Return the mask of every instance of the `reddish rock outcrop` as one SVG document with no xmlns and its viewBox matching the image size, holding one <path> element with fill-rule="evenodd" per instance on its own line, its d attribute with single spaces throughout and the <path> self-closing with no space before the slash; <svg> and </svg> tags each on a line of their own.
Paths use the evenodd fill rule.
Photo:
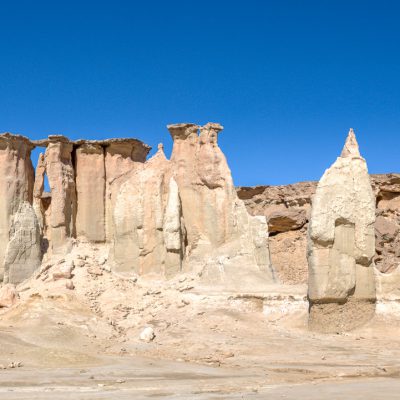
<svg viewBox="0 0 400 400">
<path fill-rule="evenodd" d="M 301 182 L 294 185 L 278 186 L 237 187 L 238 196 L 244 201 L 249 212 L 253 215 L 266 215 L 269 221 L 269 230 L 273 232 L 269 239 L 269 244 L 272 263 L 281 281 L 289 284 L 304 283 L 308 280 L 308 269 L 306 257 L 306 232 L 308 224 L 312 197 L 315 193 L 317 182 Z M 375 264 L 378 271 L 387 274 L 397 269 L 400 264 L 400 208 L 400 174 L 382 174 L 378 175 L 371 175 L 371 181 L 376 200 L 376 221 L 375 225 L 376 245 Z M 287 231 L 278 231 L 275 226 L 274 213 L 284 214 L 293 212 L 304 212 L 306 216 L 306 224 L 302 227 L 292 227 Z"/>
</svg>

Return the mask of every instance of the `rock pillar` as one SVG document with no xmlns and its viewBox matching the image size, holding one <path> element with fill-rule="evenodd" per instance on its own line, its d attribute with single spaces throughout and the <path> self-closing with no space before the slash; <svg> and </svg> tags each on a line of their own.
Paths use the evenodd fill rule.
<svg viewBox="0 0 400 400">
<path fill-rule="evenodd" d="M 352 329 L 365 323 L 374 315 L 375 305 L 375 287 L 373 258 L 375 253 L 375 237 L 374 233 L 375 211 L 375 199 L 372 189 L 366 162 L 360 155 L 358 145 L 353 130 L 350 130 L 341 155 L 331 167 L 325 172 L 318 185 L 313 201 L 308 236 L 309 292 L 310 311 L 309 324 L 311 329 L 329 332 L 336 332 Z"/>
</svg>

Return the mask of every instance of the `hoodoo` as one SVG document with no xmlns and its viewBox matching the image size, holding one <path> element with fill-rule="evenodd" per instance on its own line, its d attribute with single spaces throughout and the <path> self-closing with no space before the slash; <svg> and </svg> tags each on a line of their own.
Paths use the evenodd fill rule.
<svg viewBox="0 0 400 400">
<path fill-rule="evenodd" d="M 358 145 L 353 130 L 351 129 L 340 157 L 336 161 L 324 174 L 319 183 L 313 199 L 308 239 L 309 287 L 308 292 L 310 307 L 309 324 L 311 329 L 332 332 L 348 330 L 361 325 L 371 319 L 374 314 L 376 297 L 375 290 L 374 268 L 375 240 L 374 232 L 375 212 L 375 199 L 368 173 L 366 161 L 360 156 Z"/>
</svg>

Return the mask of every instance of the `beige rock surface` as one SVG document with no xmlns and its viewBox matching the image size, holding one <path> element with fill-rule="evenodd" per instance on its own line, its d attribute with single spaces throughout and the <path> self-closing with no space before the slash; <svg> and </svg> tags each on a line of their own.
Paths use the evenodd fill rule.
<svg viewBox="0 0 400 400">
<path fill-rule="evenodd" d="M 40 227 L 34 210 L 32 206 L 29 202 L 25 201 L 20 203 L 18 210 L 12 217 L 10 231 L 10 238 L 8 243 L 4 260 L 4 282 L 8 283 L 18 284 L 29 278 L 41 264 L 42 257 Z"/>
<path fill-rule="evenodd" d="M 0 233 L 0 283 L 4 278 L 5 270 L 5 266 L 4 262 L 9 244 L 13 217 L 18 211 L 22 202 L 27 202 L 32 203 L 32 198 L 34 178 L 34 173 L 30 156 L 32 148 L 34 147 L 28 139 L 22 136 L 5 133 L 0 135 Z"/>
<path fill-rule="evenodd" d="M 309 266 L 308 294 L 310 302 L 310 328 L 327 331 L 348 330 L 366 322 L 373 316 L 376 296 L 373 259 L 375 252 L 374 224 L 375 220 L 375 201 L 365 160 L 361 158 L 353 131 L 350 129 L 342 154 L 324 174 L 319 183 L 313 200 L 311 216 L 308 232 L 309 237 L 307 254 Z"/>
<path fill-rule="evenodd" d="M 98 242 L 105 242 L 105 189 L 106 185 L 104 149 L 101 145 L 89 143 L 79 145 L 75 151 L 75 165 L 76 181 L 77 203 L 76 228 L 76 235 L 86 237 L 89 241 Z"/>
<path fill-rule="evenodd" d="M 45 217 L 45 205 L 43 202 L 42 198 L 44 191 L 44 186 L 46 170 L 46 166 L 44 154 L 40 152 L 36 166 L 35 173 L 34 185 L 33 190 L 33 207 L 35 211 L 39 225 L 40 230 L 40 234 L 43 234 L 46 228 Z"/>
<path fill-rule="evenodd" d="M 202 127 L 191 124 L 180 124 L 167 126 L 175 143 L 170 160 L 173 165 L 173 174 L 178 186 L 182 207 L 183 218 L 187 236 L 185 270 L 193 270 L 200 274 L 207 283 L 230 285 L 255 285 L 274 281 L 274 275 L 270 264 L 267 239 L 268 235 L 265 220 L 249 216 L 242 201 L 238 199 L 227 162 L 217 142 L 218 134 L 222 129 L 221 124 L 209 123 Z"/>
<path fill-rule="evenodd" d="M 115 264 L 115 268 L 118 272 L 143 274 L 152 273 L 161 275 L 165 273 L 166 264 L 166 249 L 163 228 L 168 189 L 168 180 L 167 176 L 169 162 L 165 157 L 162 147 L 160 147 L 157 153 L 143 165 L 139 166 L 123 177 L 124 183 L 116 183 L 120 188 L 113 211 L 114 239 L 111 249 L 112 258 Z"/>
<path fill-rule="evenodd" d="M 14 285 L 10 283 L 7 283 L 0 287 L 0 308 L 9 307 L 11 307 L 17 302 L 18 298 L 18 293 Z"/>
<path fill-rule="evenodd" d="M 105 172 L 106 176 L 105 199 L 105 223 L 106 241 L 111 242 L 114 236 L 113 213 L 117 196 L 118 196 L 120 187 L 124 181 L 124 177 L 131 172 L 141 168 L 146 159 L 147 154 L 150 150 L 150 147 L 135 139 L 123 139 L 119 140 L 111 140 L 106 143 L 105 150 Z"/>
<path fill-rule="evenodd" d="M 267 224 L 264 217 L 252 217 L 248 215 L 244 205 L 237 197 L 230 172 L 225 158 L 217 144 L 217 136 L 222 127 L 218 124 L 210 123 L 201 128 L 193 124 L 176 124 L 168 127 L 174 140 L 171 160 L 167 160 L 161 147 L 154 157 L 140 167 L 124 175 L 114 209 L 114 222 L 115 230 L 113 255 L 116 271 L 123 272 L 135 271 L 140 274 L 156 273 L 170 278 L 179 273 L 194 271 L 202 276 L 207 283 L 220 284 L 255 285 L 273 281 L 273 275 L 269 260 Z"/>
<path fill-rule="evenodd" d="M 76 235 L 76 228 L 75 224 L 76 218 L 76 194 L 75 175 L 72 160 L 72 155 L 73 145 L 67 138 L 57 135 L 49 136 L 49 141 L 45 153 L 46 171 L 51 192 L 51 209 L 49 221 L 49 231 L 47 234 L 51 247 L 51 251 L 55 253 L 63 253 L 67 252 L 70 246 L 70 239 Z"/>
</svg>

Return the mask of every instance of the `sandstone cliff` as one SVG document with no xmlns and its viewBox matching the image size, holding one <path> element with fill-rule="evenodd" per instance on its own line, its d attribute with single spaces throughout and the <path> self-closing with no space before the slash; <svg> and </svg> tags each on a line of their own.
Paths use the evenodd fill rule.
<svg viewBox="0 0 400 400">
<path fill-rule="evenodd" d="M 83 140 L 72 141 L 62 135 L 52 135 L 45 139 L 32 142 L 25 138 L 9 134 L 1 135 L 3 160 L 3 190 L 6 196 L 0 196 L 2 245 L 0 246 L 1 280 L 17 283 L 29 276 L 40 264 L 42 256 L 46 260 L 67 255 L 77 242 L 97 243 L 106 245 L 109 251 L 109 261 L 115 271 L 122 273 L 148 275 L 170 278 L 180 273 L 195 273 L 207 285 L 221 285 L 225 287 L 253 288 L 275 280 L 269 258 L 267 225 L 264 217 L 249 215 L 242 201 L 238 199 L 227 162 L 217 143 L 217 137 L 222 128 L 219 124 L 211 123 L 201 127 L 194 124 L 177 124 L 168 127 L 174 142 L 171 160 L 166 158 L 161 144 L 157 153 L 151 159 L 146 160 L 150 147 L 136 139 L 110 139 L 97 141 Z M 35 175 L 30 161 L 30 150 L 36 146 L 45 147 L 45 153 L 40 154 Z M 46 176 L 50 187 L 48 193 L 44 191 Z"/>
</svg>

